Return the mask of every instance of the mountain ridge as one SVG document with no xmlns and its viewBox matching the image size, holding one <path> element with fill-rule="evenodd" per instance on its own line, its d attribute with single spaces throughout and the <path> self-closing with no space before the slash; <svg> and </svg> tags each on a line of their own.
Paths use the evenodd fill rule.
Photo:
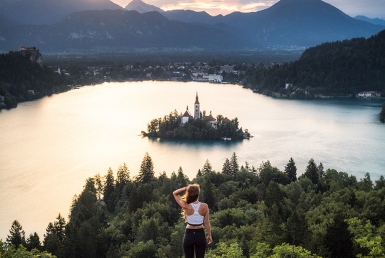
<svg viewBox="0 0 385 258">
<path fill-rule="evenodd" d="M 129 11 L 125 8 L 98 10 L 87 10 L 76 12 L 72 12 L 58 22 L 48 25 L 12 25 L 0 26 L 0 50 L 7 51 L 22 45 L 36 46 L 41 49 L 54 52 L 67 51 L 88 51 L 92 50 L 97 52 L 132 51 L 137 48 L 152 48 L 156 50 L 160 48 L 175 48 L 216 51 L 231 50 L 243 51 L 270 48 L 285 48 L 300 49 L 321 44 L 321 43 L 349 39 L 357 37 L 369 37 L 383 30 L 385 26 L 372 24 L 352 18 L 333 6 L 320 0 L 281 0 L 269 8 L 258 12 L 248 13 L 235 12 L 227 15 L 212 16 L 204 12 L 185 11 L 145 12 L 141 14 L 137 11 Z M 110 0 L 98 0 L 94 5 L 109 4 Z M 134 3 L 144 3 L 139 0 L 135 0 Z M 27 0 L 17 0 L 17 4 Z M 80 0 L 83 4 L 90 0 Z M 49 0 L 31 0 L 44 2 Z M 15 4 L 14 0 L 8 2 Z"/>
<path fill-rule="evenodd" d="M 134 10 L 140 12 L 138 13 L 143 13 L 155 11 L 162 13 L 165 11 L 158 7 L 155 7 L 157 6 L 147 4 L 140 0 L 133 0 L 124 8 L 127 10 Z"/>
</svg>

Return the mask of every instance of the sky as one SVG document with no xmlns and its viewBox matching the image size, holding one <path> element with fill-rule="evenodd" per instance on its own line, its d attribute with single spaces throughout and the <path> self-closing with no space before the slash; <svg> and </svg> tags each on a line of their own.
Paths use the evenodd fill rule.
<svg viewBox="0 0 385 258">
<path fill-rule="evenodd" d="M 253 12 L 265 9 L 279 1 L 275 0 L 141 0 L 145 3 L 159 7 L 166 11 L 176 9 L 187 9 L 197 11 L 205 11 L 211 15 L 216 15 L 220 14 L 225 15 L 235 11 L 246 12 Z M 385 0 L 325 0 L 323 1 L 336 7 L 345 13 L 353 17 L 357 15 L 363 15 L 372 18 L 378 18 L 385 19 Z M 111 0 L 124 8 L 132 0 Z"/>
</svg>

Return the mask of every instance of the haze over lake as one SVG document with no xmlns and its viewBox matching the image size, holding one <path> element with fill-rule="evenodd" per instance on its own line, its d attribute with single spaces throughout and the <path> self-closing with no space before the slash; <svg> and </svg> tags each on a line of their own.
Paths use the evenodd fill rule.
<svg viewBox="0 0 385 258">
<path fill-rule="evenodd" d="M 19 104 L 17 109 L 0 111 L 0 143 L 1 147 L 0 164 L 0 238 L 5 240 L 13 220 L 18 219 L 27 235 L 36 231 L 42 240 L 48 223 L 53 222 L 59 213 L 67 219 L 73 195 L 80 193 L 86 179 L 99 173 L 104 176 L 110 166 L 116 175 L 117 168 L 125 162 L 130 170 L 131 178 L 137 174 L 144 155 L 147 151 L 153 159 L 156 176 L 165 171 L 169 176 L 181 166 L 191 180 L 208 159 L 216 171 L 221 171 L 223 162 L 235 152 L 241 166 L 247 162 L 256 168 L 264 161 L 270 160 L 271 164 L 282 170 L 292 156 L 297 166 L 297 176 L 303 173 L 310 158 L 318 164 L 322 162 L 325 168 L 332 168 L 355 175 L 359 181 L 368 171 L 373 181 L 384 175 L 385 161 L 385 125 L 378 121 L 382 100 L 320 100 L 308 101 L 275 99 L 254 93 L 239 86 L 189 82 L 128 82 L 123 83 L 109 83 L 86 87 L 34 101 Z M 214 117 L 221 114 L 231 119 L 238 117 L 241 126 L 252 134 L 254 138 L 237 142 L 229 141 L 162 141 L 140 137 L 140 132 L 147 129 L 147 124 L 151 119 L 162 117 L 175 109 L 180 113 L 185 111 L 187 104 L 192 111 L 197 91 L 201 110 L 211 111 Z"/>
</svg>

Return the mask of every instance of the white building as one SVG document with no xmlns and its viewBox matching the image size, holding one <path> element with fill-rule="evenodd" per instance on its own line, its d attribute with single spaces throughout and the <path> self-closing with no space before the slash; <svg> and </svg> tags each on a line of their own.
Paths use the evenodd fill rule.
<svg viewBox="0 0 385 258">
<path fill-rule="evenodd" d="M 192 116 L 188 109 L 188 105 L 187 108 L 181 119 L 181 124 L 183 124 L 187 123 Z"/>
<path fill-rule="evenodd" d="M 209 77 L 209 82 L 214 83 L 222 83 L 223 79 L 223 76 L 221 75 L 214 74 L 210 74 Z"/>
<path fill-rule="evenodd" d="M 357 94 L 357 97 L 366 98 L 378 98 L 382 95 L 380 93 L 373 91 L 363 91 L 365 92 L 361 92 Z"/>
</svg>

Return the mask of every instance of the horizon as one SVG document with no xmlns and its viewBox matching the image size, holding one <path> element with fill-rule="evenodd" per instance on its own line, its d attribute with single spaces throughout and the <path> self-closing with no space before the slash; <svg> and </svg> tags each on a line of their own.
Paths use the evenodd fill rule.
<svg viewBox="0 0 385 258">
<path fill-rule="evenodd" d="M 208 1 L 192 0 L 188 1 L 172 0 L 141 0 L 147 4 L 152 5 L 160 8 L 165 11 L 176 10 L 191 10 L 199 12 L 204 11 L 212 16 L 225 15 L 235 12 L 240 12 L 245 13 L 261 11 L 270 7 L 280 0 L 260 0 L 250 1 L 244 0 L 234 1 L 230 0 L 216 1 Z M 372 19 L 376 18 L 385 19 L 385 13 L 381 10 L 385 10 L 385 1 L 381 0 L 368 0 L 364 2 L 360 0 L 325 0 L 324 2 L 332 5 L 351 17 L 362 15 Z M 132 1 L 130 0 L 110 0 L 113 2 L 124 8 Z"/>
</svg>

